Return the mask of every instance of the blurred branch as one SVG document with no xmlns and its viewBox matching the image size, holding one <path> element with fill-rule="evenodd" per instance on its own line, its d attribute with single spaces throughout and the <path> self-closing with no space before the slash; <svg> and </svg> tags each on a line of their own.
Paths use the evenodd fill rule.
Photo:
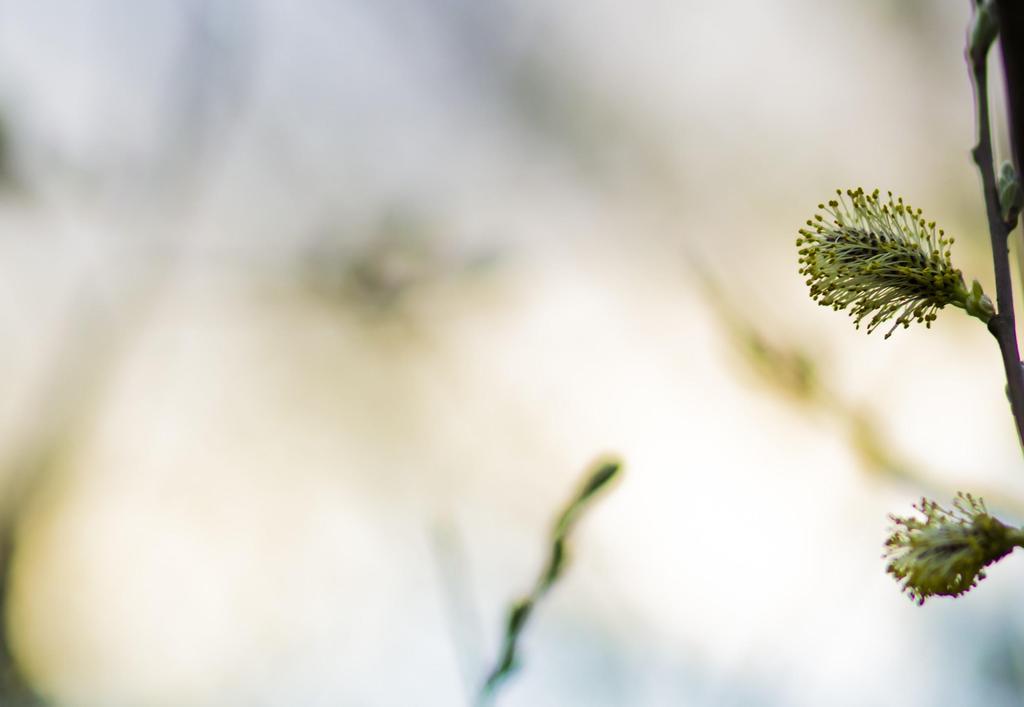
<svg viewBox="0 0 1024 707">
<path fill-rule="evenodd" d="M 445 235 L 432 217 L 410 204 L 397 203 L 382 212 L 376 220 L 363 224 L 334 220 L 324 228 L 302 262 L 298 274 L 303 286 L 325 301 L 342 306 L 365 317 L 367 322 L 404 319 L 415 310 L 415 302 L 426 292 L 440 285 L 470 278 L 482 278 L 491 274 L 500 262 L 501 254 L 494 250 L 457 248 L 446 244 Z"/>
<path fill-rule="evenodd" d="M 715 317 L 729 337 L 732 345 L 759 380 L 767 385 L 776 393 L 819 417 L 828 417 L 841 428 L 849 446 L 865 472 L 876 478 L 908 484 L 939 497 L 955 495 L 956 489 L 935 479 L 933 475 L 908 460 L 896 450 L 886 437 L 876 415 L 859 403 L 848 399 L 827 384 L 828 376 L 819 374 L 820 367 L 814 355 L 795 341 L 781 342 L 766 335 L 746 314 L 733 304 L 723 288 L 706 267 L 692 260 L 690 264 L 692 274 L 700 285 L 706 301 L 715 313 Z M 1024 501 L 992 489 L 978 489 L 978 493 L 993 505 L 1019 515 L 1024 515 Z"/>
<path fill-rule="evenodd" d="M 480 694 L 479 705 L 490 704 L 497 689 L 517 668 L 520 637 L 537 604 L 560 578 L 565 569 L 568 558 L 568 540 L 571 531 L 593 497 L 619 474 L 622 464 L 616 460 L 609 460 L 598 464 L 589 474 L 581 487 L 559 515 L 552 530 L 549 557 L 532 591 L 514 603 L 509 610 L 501 654 L 486 680 Z"/>
</svg>

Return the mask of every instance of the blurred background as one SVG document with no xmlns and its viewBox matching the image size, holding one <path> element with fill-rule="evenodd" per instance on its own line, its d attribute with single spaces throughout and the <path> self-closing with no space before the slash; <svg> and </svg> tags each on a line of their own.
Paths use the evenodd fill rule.
<svg viewBox="0 0 1024 707">
<path fill-rule="evenodd" d="M 947 503 L 958 489 L 982 494 L 1004 519 L 1024 520 L 1024 479 L 995 342 L 975 321 L 949 310 L 932 327 L 868 337 L 809 299 L 796 266 L 795 231 L 837 186 L 893 189 L 956 235 L 955 264 L 993 291 L 984 216 L 970 153 L 974 132 L 970 86 L 961 54 L 969 2 L 781 0 L 777 2 L 372 0 L 231 3 L 214 0 L 0 1 L 0 588 L 3 704 L 103 707 L 469 705 L 498 653 L 506 607 L 535 581 L 553 517 L 595 458 L 613 452 L 627 463 L 622 480 L 581 521 L 569 571 L 534 614 L 523 641 L 522 668 L 498 695 L 498 705 L 1020 705 L 1024 690 L 1024 563 L 1009 557 L 968 597 L 914 606 L 883 571 L 887 512 L 905 513 L 923 493 Z"/>
</svg>

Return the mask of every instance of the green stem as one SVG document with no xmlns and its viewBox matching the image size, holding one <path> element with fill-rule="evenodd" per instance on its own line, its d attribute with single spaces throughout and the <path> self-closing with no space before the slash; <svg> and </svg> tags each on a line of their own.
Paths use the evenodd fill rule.
<svg viewBox="0 0 1024 707">
<path fill-rule="evenodd" d="M 598 464 L 591 470 L 581 487 L 559 515 L 552 530 L 549 556 L 531 592 L 513 603 L 507 615 L 505 632 L 500 655 L 487 677 L 478 697 L 477 707 L 486 707 L 492 703 L 497 690 L 516 669 L 518 660 L 520 637 L 536 606 L 558 580 L 565 568 L 567 560 L 567 546 L 571 530 L 589 503 L 599 491 L 618 476 L 622 464 L 617 460 L 607 460 Z"/>
</svg>

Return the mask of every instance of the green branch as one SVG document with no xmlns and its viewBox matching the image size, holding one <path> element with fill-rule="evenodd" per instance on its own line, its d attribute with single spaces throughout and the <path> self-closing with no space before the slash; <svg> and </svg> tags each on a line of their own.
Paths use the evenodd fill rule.
<svg viewBox="0 0 1024 707">
<path fill-rule="evenodd" d="M 513 603 L 509 609 L 500 657 L 488 675 L 481 691 L 478 704 L 485 705 L 490 704 L 497 689 L 518 667 L 519 642 L 522 633 L 537 604 L 558 580 L 565 570 L 568 556 L 568 542 L 571 531 L 595 495 L 617 477 L 621 469 L 621 463 L 616 460 L 609 460 L 600 463 L 591 471 L 580 488 L 557 518 L 552 530 L 549 556 L 531 592 Z"/>
</svg>

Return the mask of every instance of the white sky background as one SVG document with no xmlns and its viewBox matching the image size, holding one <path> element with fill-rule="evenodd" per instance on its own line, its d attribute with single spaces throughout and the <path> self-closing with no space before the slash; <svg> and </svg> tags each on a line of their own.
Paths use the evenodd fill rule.
<svg viewBox="0 0 1024 707">
<path fill-rule="evenodd" d="M 89 384 L 69 395 L 76 417 L 58 471 L 25 520 L 13 599 L 16 649 L 34 679 L 63 706 L 463 705 L 460 659 L 479 672 L 497 648 L 504 606 L 534 580 L 550 520 L 586 465 L 604 451 L 623 456 L 627 474 L 581 524 L 571 569 L 526 631 L 524 667 L 500 699 L 502 705 L 866 705 L 1009 704 L 1020 673 L 1019 589 L 1024 573 L 1011 558 L 965 600 L 914 607 L 881 571 L 886 512 L 905 511 L 920 490 L 868 477 L 834 425 L 759 386 L 734 352 L 686 263 L 696 256 L 766 331 L 822 356 L 837 388 L 875 410 L 898 449 L 954 486 L 1024 493 L 995 347 L 986 331 L 950 311 L 931 330 L 867 337 L 809 300 L 796 272 L 795 230 L 835 186 L 892 187 L 959 236 L 955 258 L 968 276 L 990 283 L 969 149 L 973 127 L 961 41 L 968 3 L 441 2 L 134 3 L 0 2 L 0 95 L 22 191 L 0 203 L 0 415 L 7 449 L 46 423 L 54 373 L 79 365 Z M 383 264 L 385 281 L 412 283 L 396 304 L 337 279 L 366 260 Z M 446 562 L 471 600 L 450 614 Z M 445 527 L 458 541 L 439 552 L 435 537 Z"/>
</svg>

